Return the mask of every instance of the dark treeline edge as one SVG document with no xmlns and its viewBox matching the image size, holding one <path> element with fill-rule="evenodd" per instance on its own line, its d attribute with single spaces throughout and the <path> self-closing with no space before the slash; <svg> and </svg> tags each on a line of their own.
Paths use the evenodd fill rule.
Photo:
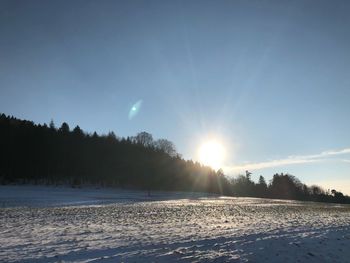
<svg viewBox="0 0 350 263">
<path fill-rule="evenodd" d="M 335 190 L 324 190 L 317 185 L 307 186 L 290 174 L 275 174 L 268 184 L 261 175 L 257 184 L 251 179 L 251 175 L 248 171 L 243 175 L 232 178 L 225 176 L 222 170 L 216 171 L 191 160 L 185 160 L 177 153 L 173 143 L 165 139 L 153 140 L 152 135 L 146 132 L 141 132 L 133 137 L 119 138 L 112 132 L 106 135 L 90 134 L 86 133 L 77 126 L 71 131 L 67 123 L 63 123 L 58 129 L 52 120 L 49 125 L 36 124 L 32 121 L 22 120 L 1 113 L 0 118 L 0 184 L 42 184 L 57 185 L 62 184 L 77 187 L 85 185 L 107 186 L 134 189 L 148 190 L 191 191 L 214 193 L 232 196 L 243 196 L 343 203 L 350 203 L 350 198 Z"/>
</svg>

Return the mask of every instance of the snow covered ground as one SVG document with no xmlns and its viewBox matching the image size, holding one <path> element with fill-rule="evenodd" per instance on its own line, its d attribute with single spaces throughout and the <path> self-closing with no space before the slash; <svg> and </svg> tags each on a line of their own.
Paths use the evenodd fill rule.
<svg viewBox="0 0 350 263">
<path fill-rule="evenodd" d="M 234 198 L 178 193 L 153 193 L 151 198 L 147 197 L 145 192 L 98 189 L 81 189 L 23 186 L 0 186 L 0 262 L 162 262 L 285 262 L 350 262 L 350 206 L 318 203 L 248 198 Z"/>
</svg>

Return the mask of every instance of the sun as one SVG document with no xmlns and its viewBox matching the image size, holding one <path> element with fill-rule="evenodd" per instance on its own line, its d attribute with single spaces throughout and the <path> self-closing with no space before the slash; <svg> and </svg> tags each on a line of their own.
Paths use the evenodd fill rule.
<svg viewBox="0 0 350 263">
<path fill-rule="evenodd" d="M 211 167 L 216 170 L 220 169 L 222 166 L 224 161 L 225 155 L 225 150 L 223 146 L 219 141 L 215 140 L 209 140 L 202 144 L 199 148 L 198 153 L 199 157 L 199 161 L 203 164 Z"/>
</svg>

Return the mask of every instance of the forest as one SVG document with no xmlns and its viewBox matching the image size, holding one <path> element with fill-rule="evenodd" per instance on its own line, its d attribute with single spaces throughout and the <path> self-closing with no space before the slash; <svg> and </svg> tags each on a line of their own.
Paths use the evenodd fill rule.
<svg viewBox="0 0 350 263">
<path fill-rule="evenodd" d="M 57 128 L 52 120 L 49 124 L 36 124 L 31 121 L 23 120 L 0 113 L 0 184 L 25 184 L 66 185 L 77 187 L 88 185 L 146 190 L 149 194 L 155 190 L 208 192 L 230 196 L 237 196 L 288 199 L 309 201 L 343 203 L 350 203 L 350 197 L 333 189 L 327 191 L 316 185 L 310 186 L 305 185 L 293 175 L 280 173 L 275 174 L 268 183 L 262 175 L 256 183 L 251 178 L 251 173 L 247 170 L 244 175 L 240 175 L 233 177 L 225 175 L 221 169 L 216 171 L 191 160 L 184 160 L 176 150 L 175 144 L 166 139 L 154 139 L 150 133 L 141 132 L 136 135 L 124 138 L 116 136 L 114 132 L 110 132 L 106 135 L 99 135 L 95 132 L 91 134 L 83 131 L 78 125 L 72 129 L 65 122 Z"/>
</svg>

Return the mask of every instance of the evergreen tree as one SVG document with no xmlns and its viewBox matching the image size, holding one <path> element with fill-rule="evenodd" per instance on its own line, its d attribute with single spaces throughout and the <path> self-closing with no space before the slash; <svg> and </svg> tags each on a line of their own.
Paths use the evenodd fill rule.
<svg viewBox="0 0 350 263">
<path fill-rule="evenodd" d="M 53 120 L 52 118 L 49 124 L 50 129 L 52 130 L 56 130 L 56 128 Z"/>
<path fill-rule="evenodd" d="M 258 183 L 256 186 L 257 188 L 257 193 L 259 197 L 266 197 L 268 195 L 267 190 L 267 184 L 264 177 L 261 175 L 260 175 Z"/>
<path fill-rule="evenodd" d="M 64 122 L 57 131 L 52 119 L 49 125 L 36 125 L 30 121 L 20 120 L 12 116 L 0 115 L 0 184 L 16 183 L 53 184 L 70 184 L 75 187 L 85 184 L 108 186 L 127 187 L 148 190 L 170 190 L 210 192 L 227 195 L 265 197 L 331 202 L 350 203 L 350 198 L 335 190 L 325 191 L 317 186 L 308 187 L 300 182 L 296 177 L 288 174 L 275 174 L 269 186 L 261 175 L 257 184 L 252 181 L 250 172 L 228 180 L 222 170 L 215 171 L 196 162 L 183 160 L 176 152 L 174 144 L 168 140 L 162 139 L 154 141 L 152 135 L 146 132 L 142 132 L 133 137 L 118 139 L 112 131 L 106 136 L 100 136 L 95 132 L 91 135 L 85 134 L 77 125 L 71 133 L 68 124 Z"/>
<path fill-rule="evenodd" d="M 66 134 L 69 133 L 70 129 L 68 124 L 65 122 L 64 121 L 59 129 L 59 131 Z"/>
</svg>

